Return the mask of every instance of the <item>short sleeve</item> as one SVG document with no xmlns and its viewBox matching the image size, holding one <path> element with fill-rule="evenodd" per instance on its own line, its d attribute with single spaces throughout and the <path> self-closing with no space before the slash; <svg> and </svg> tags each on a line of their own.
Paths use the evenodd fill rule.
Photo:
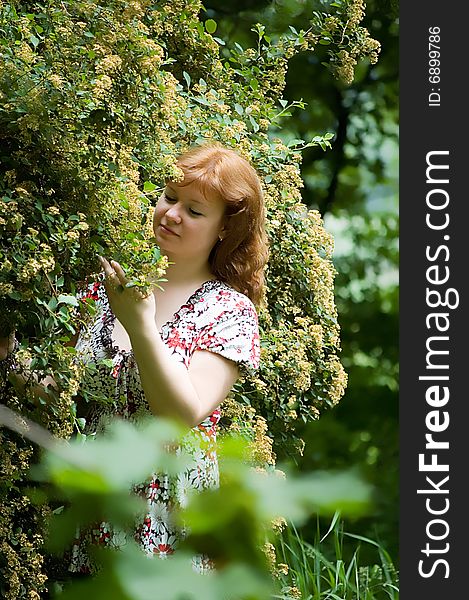
<svg viewBox="0 0 469 600">
<path fill-rule="evenodd" d="M 227 306 L 213 315 L 211 322 L 203 329 L 196 345 L 196 350 L 207 350 L 220 355 L 235 362 L 249 375 L 259 367 L 260 352 L 258 318 L 256 310 L 248 298 L 245 300 L 239 300 L 231 306 Z"/>
</svg>

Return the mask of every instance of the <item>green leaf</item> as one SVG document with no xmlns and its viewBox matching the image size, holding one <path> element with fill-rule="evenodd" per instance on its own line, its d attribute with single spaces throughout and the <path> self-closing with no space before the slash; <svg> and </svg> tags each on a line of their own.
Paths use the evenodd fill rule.
<svg viewBox="0 0 469 600">
<path fill-rule="evenodd" d="M 183 71 L 183 76 L 186 82 L 188 89 L 190 86 L 191 82 L 191 78 L 189 74 L 185 71 Z"/>
<path fill-rule="evenodd" d="M 215 32 L 217 28 L 217 24 L 213 19 L 209 19 L 205 21 L 205 27 L 208 33 L 212 34 L 215 33 Z"/>
<path fill-rule="evenodd" d="M 56 308 L 58 304 L 58 300 L 54 297 L 52 297 L 49 301 L 47 305 L 51 311 L 54 311 Z"/>
<path fill-rule="evenodd" d="M 92 491 L 98 494 L 121 490 L 128 490 L 131 483 L 142 481 L 155 469 L 164 469 L 171 473 L 181 472 L 187 465 L 187 457 L 167 453 L 168 442 L 177 439 L 182 430 L 175 425 L 162 419 L 158 421 L 149 419 L 137 429 L 126 421 L 114 421 L 103 435 L 88 444 L 72 442 L 67 446 L 61 448 L 60 454 L 47 453 L 44 466 L 49 477 L 59 485 L 72 490 Z M 136 463 L 136 456 L 140 457 Z"/>
<path fill-rule="evenodd" d="M 255 132 L 259 131 L 259 127 L 260 128 L 256 120 L 251 116 L 249 116 L 249 119 L 253 127 L 254 132 Z"/>
<path fill-rule="evenodd" d="M 288 142 L 288 147 L 290 147 L 303 144 L 304 142 L 304 140 L 300 139 L 293 139 Z"/>
<path fill-rule="evenodd" d="M 258 81 L 256 78 L 252 78 L 249 80 L 249 84 L 251 88 L 253 91 L 257 91 L 258 89 Z"/>
<path fill-rule="evenodd" d="M 72 295 L 68 295 L 60 294 L 57 300 L 58 304 L 63 303 L 74 306 L 80 306 L 76 297 Z"/>
<path fill-rule="evenodd" d="M 157 187 L 156 185 L 149 181 L 145 181 L 144 184 L 144 191 L 146 192 L 150 192 L 154 191 Z"/>
</svg>

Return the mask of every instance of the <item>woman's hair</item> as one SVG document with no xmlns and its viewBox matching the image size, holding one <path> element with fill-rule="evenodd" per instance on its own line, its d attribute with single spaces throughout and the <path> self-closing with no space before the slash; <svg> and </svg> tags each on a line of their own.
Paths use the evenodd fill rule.
<svg viewBox="0 0 469 600">
<path fill-rule="evenodd" d="M 209 261 L 213 274 L 218 278 L 249 297 L 255 305 L 259 305 L 262 299 L 264 290 L 264 269 L 268 256 L 267 237 L 265 231 L 265 212 L 262 188 L 258 175 L 249 162 L 235 151 L 215 142 L 211 142 L 192 148 L 178 157 L 177 166 L 184 172 L 185 180 L 177 185 L 188 185 L 194 182 L 205 196 L 213 193 L 226 203 L 226 217 L 224 238 L 216 243 L 209 257 Z"/>
</svg>

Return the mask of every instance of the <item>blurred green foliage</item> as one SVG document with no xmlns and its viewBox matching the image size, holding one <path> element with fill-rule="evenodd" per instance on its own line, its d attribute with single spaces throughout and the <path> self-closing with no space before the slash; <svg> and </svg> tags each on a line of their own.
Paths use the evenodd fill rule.
<svg viewBox="0 0 469 600">
<path fill-rule="evenodd" d="M 272 469 L 260 470 L 250 466 L 248 446 L 242 438 L 230 436 L 220 443 L 222 478 L 220 488 L 189 494 L 187 507 L 174 509 L 176 518 L 187 532 L 180 551 L 168 560 L 150 559 L 138 548 L 132 538 L 132 524 L 136 516 L 145 512 L 144 501 L 128 494 L 131 486 L 153 469 L 176 473 L 184 467 L 185 454 L 175 455 L 173 449 L 184 432 L 168 421 L 151 419 L 136 426 L 128 422 L 115 421 L 107 433 L 85 444 L 77 441 L 57 445 L 46 452 L 40 464 L 33 469 L 33 477 L 44 485 L 49 484 L 48 494 L 56 502 L 64 502 L 64 509 L 51 517 L 48 547 L 58 553 L 68 548 L 78 526 L 85 527 L 106 517 L 118 531 L 125 532 L 118 550 L 109 548 L 91 548 L 100 566 L 97 575 L 78 581 L 66 583 L 57 597 L 66 600 L 82 598 L 86 595 L 95 599 L 147 600 L 156 590 L 165 600 L 199 598 L 210 600 L 234 599 L 261 600 L 280 589 L 272 572 L 276 567 L 269 562 L 263 546 L 273 538 L 271 521 L 281 516 L 293 524 L 301 524 L 314 511 L 330 517 L 337 509 L 351 515 L 364 514 L 370 507 L 370 486 L 350 471 L 337 474 L 320 473 L 297 475 Z M 207 576 L 197 575 L 192 569 L 190 557 L 202 553 L 208 555 L 214 562 L 217 569 Z"/>
</svg>

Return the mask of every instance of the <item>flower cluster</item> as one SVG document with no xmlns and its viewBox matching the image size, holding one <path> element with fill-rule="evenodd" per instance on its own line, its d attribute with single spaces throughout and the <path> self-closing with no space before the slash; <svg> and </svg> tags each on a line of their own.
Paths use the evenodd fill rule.
<svg viewBox="0 0 469 600">
<path fill-rule="evenodd" d="M 4 596 L 5 600 L 14 600 L 21 597 L 26 585 L 32 587 L 28 597 L 39 600 L 38 590 L 43 589 L 47 578 L 43 571 L 43 556 L 36 550 L 44 544 L 45 530 L 44 525 L 50 510 L 45 506 L 34 507 L 30 497 L 26 496 L 18 487 L 18 483 L 29 469 L 33 455 L 33 448 L 28 444 L 11 440 L 9 434 L 0 432 L 0 463 L 2 467 L 2 478 L 12 480 L 16 484 L 9 489 L 8 498 L 4 497 L 2 501 L 2 510 L 0 518 L 0 551 L 4 563 L 2 576 L 8 584 L 3 587 Z M 34 513 L 33 521 L 25 522 Z M 18 520 L 18 514 L 23 517 Z M 30 533 L 33 526 L 34 533 Z"/>
<path fill-rule="evenodd" d="M 260 464 L 275 464 L 275 456 L 272 451 L 273 440 L 267 435 L 268 429 L 266 421 L 264 418 L 258 415 L 255 419 L 254 426 L 254 438 L 251 444 L 252 456 L 255 461 Z"/>
<path fill-rule="evenodd" d="M 19 269 L 18 280 L 22 282 L 30 282 L 40 271 L 47 273 L 53 271 L 55 264 L 55 260 L 52 254 L 51 247 L 43 243 L 38 246 L 38 254 L 36 258 L 31 258 L 29 262 L 25 264 Z M 29 234 L 34 237 L 39 233 L 30 227 Z M 70 231 L 66 235 L 75 234 L 78 236 L 78 232 Z"/>
<path fill-rule="evenodd" d="M 360 25 L 365 15 L 365 0 L 351 0 L 336 5 L 336 14 L 330 15 L 316 13 L 317 17 L 313 28 L 322 34 L 325 44 L 334 44 L 329 52 L 330 60 L 329 66 L 335 77 L 346 85 L 352 84 L 355 76 L 355 68 L 360 60 L 368 59 L 371 65 L 377 62 L 381 46 L 378 41 L 370 37 L 368 30 Z"/>
<path fill-rule="evenodd" d="M 294 600 L 301 600 L 302 596 L 302 594 L 300 590 L 297 586 L 289 586 L 283 591 L 289 596 L 286 596 Z"/>
<path fill-rule="evenodd" d="M 346 9 L 346 13 L 348 18 L 348 22 L 352 25 L 358 25 L 363 19 L 365 15 L 365 4 L 364 0 L 353 0 L 347 4 Z"/>
</svg>

